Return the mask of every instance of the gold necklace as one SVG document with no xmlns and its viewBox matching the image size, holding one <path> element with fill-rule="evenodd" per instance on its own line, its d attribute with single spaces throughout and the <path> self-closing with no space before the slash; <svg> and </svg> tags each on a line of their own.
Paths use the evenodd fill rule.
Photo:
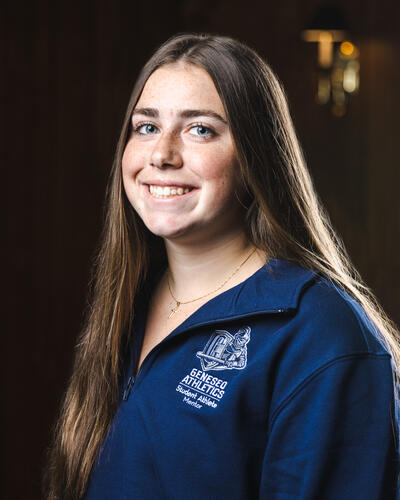
<svg viewBox="0 0 400 500">
<path fill-rule="evenodd" d="M 222 284 L 215 289 L 197 298 L 187 301 L 181 301 L 176 298 L 173 293 L 170 284 L 170 272 L 168 269 L 168 275 L 167 280 L 169 291 L 173 299 L 177 303 L 172 308 L 168 317 L 169 320 L 177 311 L 181 304 L 188 304 L 196 301 L 206 297 L 214 293 L 222 288 L 240 269 L 249 259 L 253 255 L 257 248 L 254 249 L 245 259 L 233 272 Z"/>
</svg>

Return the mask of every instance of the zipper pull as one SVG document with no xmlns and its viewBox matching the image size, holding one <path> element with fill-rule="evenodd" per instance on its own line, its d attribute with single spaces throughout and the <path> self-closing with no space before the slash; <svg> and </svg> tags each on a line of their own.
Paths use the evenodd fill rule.
<svg viewBox="0 0 400 500">
<path fill-rule="evenodd" d="M 129 397 L 130 393 L 135 381 L 135 378 L 132 374 L 128 379 L 127 385 L 123 393 L 123 401 L 127 401 Z"/>
</svg>

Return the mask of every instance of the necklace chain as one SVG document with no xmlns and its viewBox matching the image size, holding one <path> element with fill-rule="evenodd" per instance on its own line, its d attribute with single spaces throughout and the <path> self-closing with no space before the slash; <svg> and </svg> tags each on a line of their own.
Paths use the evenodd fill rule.
<svg viewBox="0 0 400 500">
<path fill-rule="evenodd" d="M 188 304 L 196 301 L 206 297 L 216 292 L 222 288 L 240 269 L 250 258 L 256 250 L 255 247 L 252 252 L 246 257 L 244 261 L 243 260 L 226 280 L 223 283 L 213 290 L 201 296 L 191 300 L 187 301 L 181 301 L 176 298 L 173 293 L 170 284 L 170 271 L 168 270 L 167 284 L 168 284 L 169 291 L 173 299 L 176 303 L 174 307 L 171 310 L 168 319 L 171 318 L 182 304 Z"/>
</svg>

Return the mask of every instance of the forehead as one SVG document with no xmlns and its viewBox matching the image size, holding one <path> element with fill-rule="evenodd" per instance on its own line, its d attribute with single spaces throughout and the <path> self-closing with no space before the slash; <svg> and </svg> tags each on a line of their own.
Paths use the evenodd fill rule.
<svg viewBox="0 0 400 500">
<path fill-rule="evenodd" d="M 187 108 L 194 109 L 210 109 L 220 114 L 225 118 L 224 108 L 213 81 L 210 76 L 203 68 L 190 64 L 175 63 L 162 66 L 152 73 L 148 79 L 144 87 L 136 106 L 157 108 L 161 111 L 170 111 Z"/>
</svg>

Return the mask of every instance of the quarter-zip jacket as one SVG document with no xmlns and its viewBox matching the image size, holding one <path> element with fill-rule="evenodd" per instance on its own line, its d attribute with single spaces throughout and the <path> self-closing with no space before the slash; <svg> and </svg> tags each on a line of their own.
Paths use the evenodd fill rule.
<svg viewBox="0 0 400 500">
<path fill-rule="evenodd" d="M 295 500 L 395 500 L 398 465 L 394 417 L 394 393 L 390 357 L 376 337 L 371 323 L 358 303 L 343 291 L 314 272 L 277 258 L 270 261 L 245 281 L 210 300 L 173 331 L 146 356 L 137 377 L 133 377 L 143 336 L 145 312 L 143 307 L 136 309 L 130 357 L 121 389 L 120 404 L 92 472 L 85 500 L 210 500 Z"/>
</svg>

